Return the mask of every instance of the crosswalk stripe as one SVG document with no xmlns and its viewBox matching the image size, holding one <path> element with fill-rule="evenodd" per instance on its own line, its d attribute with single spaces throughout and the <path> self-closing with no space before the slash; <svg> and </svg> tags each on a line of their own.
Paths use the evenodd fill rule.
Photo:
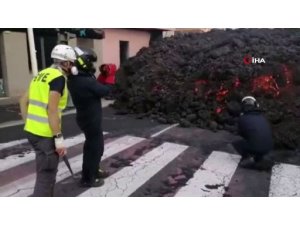
<svg viewBox="0 0 300 225">
<path fill-rule="evenodd" d="M 102 159 L 104 160 L 104 159 L 109 157 L 119 152 L 143 141 L 147 139 L 139 137 L 138 137 L 127 135 L 109 143 L 105 146 L 105 151 Z"/>
<path fill-rule="evenodd" d="M 31 161 L 35 159 L 35 154 L 33 150 L 32 151 L 26 154 L 24 154 L 24 157 L 20 157 L 17 155 L 13 155 L 9 156 L 4 159 L 0 159 L 0 172 L 28 162 Z M 75 136 L 65 139 L 65 144 L 67 148 L 69 148 L 75 145 L 82 143 L 85 139 L 84 134 L 80 134 L 76 136 Z M 108 134 L 108 132 L 103 132 L 103 136 L 104 135 Z"/>
<path fill-rule="evenodd" d="M 33 191 L 33 187 L 35 182 L 35 174 L 30 174 L 32 175 L 27 176 L 7 185 L 0 187 L 0 196 L 8 196 L 21 197 L 30 195 Z M 112 156 L 147 139 L 144 138 L 127 135 L 117 139 L 105 145 L 105 148 L 102 160 L 104 160 Z M 72 169 L 74 173 L 80 172 L 82 168 L 82 154 L 76 156 L 69 159 Z M 68 169 L 65 165 L 64 162 L 60 162 L 58 171 L 57 176 L 57 183 L 71 176 Z"/>
<path fill-rule="evenodd" d="M 196 171 L 193 177 L 187 182 L 186 186 L 182 187 L 175 195 L 177 197 L 221 197 L 225 191 L 225 188 L 229 183 L 237 167 L 240 160 L 240 156 L 223 152 L 214 151 L 210 155 L 206 161 L 202 165 L 199 170 Z"/>
<path fill-rule="evenodd" d="M 89 189 L 78 196 L 130 196 L 143 185 L 163 169 L 180 154 L 184 152 L 189 146 L 166 142 L 165 143 L 153 149 L 148 147 L 149 152 L 135 160 L 131 165 L 120 170 L 105 179 L 105 183 L 102 187 Z M 240 156 L 223 152 L 213 151 L 199 169 L 194 174 L 187 184 L 179 189 L 174 197 L 194 196 L 203 197 L 223 196 L 227 186 L 231 185 L 230 181 L 235 179 L 238 164 L 240 160 Z M 22 157 L 16 155 L 12 155 L 0 160 L 0 172 L 10 174 L 9 169 L 13 170 L 16 167 L 21 170 L 25 168 L 26 173 L 3 180 L 4 175 L 2 174 L 2 186 L 0 185 L 0 196 L 9 196 L 20 197 L 32 194 L 36 176 L 33 167 L 27 170 L 29 164 L 33 165 L 35 157 L 33 149 Z M 268 193 L 270 197 L 283 197 L 300 196 L 300 166 L 282 163 L 274 165 L 271 173 L 267 173 L 268 179 L 264 187 L 264 197 Z M 105 145 L 105 151 L 102 160 L 108 159 L 108 158 L 142 142 L 148 140 L 145 138 L 127 135 L 122 137 L 115 139 Z M 80 134 L 65 140 L 66 145 L 73 154 L 71 154 L 69 160 L 74 173 L 79 173 L 82 168 L 82 154 L 79 154 L 82 148 L 74 146 L 84 142 L 85 138 L 83 134 Z M 57 182 L 70 182 L 70 173 L 64 162 L 60 162 L 57 177 Z M 0 151 L 18 146 L 18 148 L 26 147 L 28 149 L 27 139 L 22 139 L 0 144 Z M 155 137 L 177 125 L 173 125 L 163 130 L 158 132 L 150 137 Z M 104 136 L 109 133 L 103 132 Z"/>
<path fill-rule="evenodd" d="M 20 145 L 26 143 L 28 143 L 28 140 L 26 139 L 20 139 L 22 140 L 17 140 L 5 143 L 1 143 L 0 146 L 0 150 L 1 152 L 4 148 L 5 149 L 15 146 Z"/>
<path fill-rule="evenodd" d="M 162 130 L 158 132 L 156 132 L 156 133 L 151 135 L 152 138 L 156 137 L 165 132 L 179 125 L 180 124 L 174 124 L 170 126 L 169 126 Z"/>
<path fill-rule="evenodd" d="M 88 190 L 80 195 L 78 196 L 116 196 L 120 197 L 124 196 L 128 196 L 138 189 L 142 185 L 170 162 L 183 152 L 188 148 L 188 146 L 171 143 L 166 142 L 159 146 L 155 148 L 148 153 L 134 161 L 130 167 L 126 167 L 118 172 L 112 175 L 105 179 L 105 184 L 98 188 L 93 188 Z"/>
<path fill-rule="evenodd" d="M 280 163 L 273 166 L 270 184 L 269 195 L 271 197 L 285 197 L 300 196 L 300 166 L 293 165 L 289 164 Z"/>
<path fill-rule="evenodd" d="M 20 145 L 25 144 L 23 143 L 28 143 L 28 140 L 26 139 L 19 139 L 21 140 L 16 140 L 4 143 L 0 143 L 0 151 L 4 150 L 5 149 Z M 103 132 L 103 134 L 107 134 L 107 132 Z M 69 138 L 73 138 L 75 137 L 71 137 Z M 82 133 L 81 135 L 83 135 Z"/>
</svg>

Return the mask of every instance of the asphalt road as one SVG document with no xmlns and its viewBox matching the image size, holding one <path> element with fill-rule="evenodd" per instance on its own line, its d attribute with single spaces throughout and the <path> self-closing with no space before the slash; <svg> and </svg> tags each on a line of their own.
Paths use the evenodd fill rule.
<svg viewBox="0 0 300 225">
<path fill-rule="evenodd" d="M 300 166 L 299 157 L 296 153 L 284 152 L 277 152 L 274 157 L 276 163 L 272 170 L 262 171 L 244 169 L 239 166 L 240 157 L 229 144 L 238 137 L 224 131 L 215 133 L 211 131 L 195 128 L 181 128 L 173 124 L 160 124 L 149 119 L 136 119 L 134 115 L 115 115 L 114 110 L 110 108 L 103 108 L 103 128 L 105 132 L 105 153 L 102 160 L 101 166 L 111 174 L 105 181 L 104 187 L 85 189 L 77 187 L 78 180 L 73 179 L 62 161 L 60 165 L 57 180 L 55 196 L 189 196 L 253 196 L 257 197 L 264 196 L 300 196 Z M 0 196 L 31 196 L 35 179 L 34 152 L 26 141 L 22 125 L 0 127 Z M 75 122 L 75 114 L 70 114 L 63 117 L 63 132 L 69 148 L 68 154 L 72 168 L 78 176 L 81 170 L 82 156 L 82 150 L 84 138 Z"/>
</svg>

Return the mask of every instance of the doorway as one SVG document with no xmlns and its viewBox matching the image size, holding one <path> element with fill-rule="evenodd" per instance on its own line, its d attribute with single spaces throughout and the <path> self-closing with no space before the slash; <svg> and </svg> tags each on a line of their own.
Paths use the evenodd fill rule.
<svg viewBox="0 0 300 225">
<path fill-rule="evenodd" d="M 124 63 L 129 57 L 129 42 L 127 41 L 120 41 L 119 45 L 120 53 L 119 51 L 120 59 L 120 65 Z"/>
</svg>

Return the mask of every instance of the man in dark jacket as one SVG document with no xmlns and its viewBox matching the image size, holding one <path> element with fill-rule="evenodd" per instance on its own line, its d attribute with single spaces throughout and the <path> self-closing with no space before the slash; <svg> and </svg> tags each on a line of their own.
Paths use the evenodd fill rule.
<svg viewBox="0 0 300 225">
<path fill-rule="evenodd" d="M 101 98 L 109 94 L 112 85 L 105 85 L 98 83 L 94 75 L 95 69 L 93 63 L 97 61 L 97 57 L 93 50 L 85 50 L 78 48 L 74 48 L 78 56 L 76 62 L 76 66 L 78 69 L 77 75 L 70 76 L 68 80 L 68 87 L 75 107 L 77 111 L 76 117 L 78 125 L 85 135 L 86 140 L 84 144 L 83 155 L 81 186 L 86 187 L 96 187 L 100 186 L 104 183 L 102 179 L 104 175 L 100 170 L 99 166 L 104 149 L 104 143 L 102 129 L 102 111 Z"/>
<path fill-rule="evenodd" d="M 242 99 L 242 108 L 243 112 L 240 117 L 238 122 L 239 132 L 240 135 L 243 139 L 234 143 L 233 144 L 237 152 L 241 153 L 242 158 L 240 164 L 242 167 L 251 168 L 265 168 L 270 162 L 266 160 L 265 156 L 273 150 L 273 144 L 272 133 L 271 128 L 267 120 L 262 113 L 257 102 L 255 98 L 251 96 L 247 96 Z"/>
</svg>

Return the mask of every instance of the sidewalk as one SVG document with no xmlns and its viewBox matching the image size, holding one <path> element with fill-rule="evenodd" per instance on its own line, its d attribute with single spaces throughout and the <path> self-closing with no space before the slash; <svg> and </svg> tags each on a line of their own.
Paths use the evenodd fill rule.
<svg viewBox="0 0 300 225">
<path fill-rule="evenodd" d="M 5 122 L 12 121 L 21 120 L 20 110 L 19 109 L 19 105 L 17 104 L 13 104 L 11 105 L 1 105 L 0 108 L 0 124 Z"/>
<path fill-rule="evenodd" d="M 17 104 L 12 104 L 8 105 L 0 105 L 0 128 L 6 126 L 22 124 L 23 123 L 22 120 L 20 113 L 19 105 Z M 73 114 L 77 112 L 76 111 L 74 107 L 69 107 L 64 111 L 63 115 Z M 103 108 L 108 106 L 114 102 L 115 101 L 102 99 L 102 106 Z"/>
</svg>

